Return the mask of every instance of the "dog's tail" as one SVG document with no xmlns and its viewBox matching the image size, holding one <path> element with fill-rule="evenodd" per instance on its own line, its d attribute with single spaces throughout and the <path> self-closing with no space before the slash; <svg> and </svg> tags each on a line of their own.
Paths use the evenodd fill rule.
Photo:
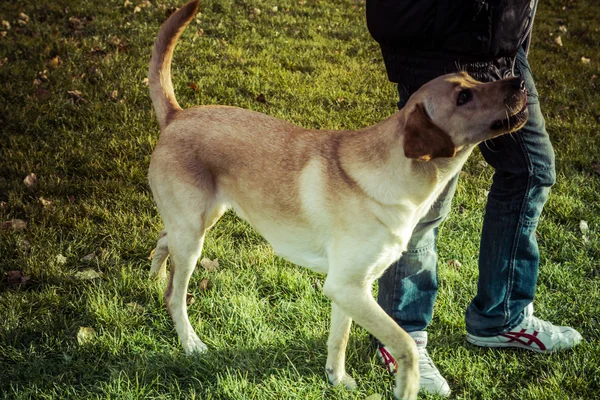
<svg viewBox="0 0 600 400">
<path fill-rule="evenodd" d="M 188 3 L 175 12 L 162 24 L 155 43 L 149 67 L 149 75 L 148 75 L 150 94 L 159 123 L 162 130 L 167 126 L 173 117 L 181 108 L 176 100 L 171 79 L 171 62 L 174 48 L 178 39 L 184 30 L 196 13 L 199 5 L 199 0 L 195 0 Z"/>
</svg>

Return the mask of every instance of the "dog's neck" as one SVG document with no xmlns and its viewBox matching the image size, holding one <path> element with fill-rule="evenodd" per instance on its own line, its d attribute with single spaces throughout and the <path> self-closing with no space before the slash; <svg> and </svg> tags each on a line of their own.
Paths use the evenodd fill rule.
<svg viewBox="0 0 600 400">
<path fill-rule="evenodd" d="M 407 198 L 418 208 L 433 201 L 453 176 L 459 172 L 474 147 L 460 149 L 453 158 L 438 158 L 427 161 L 423 161 L 407 158 L 404 153 L 403 140 L 400 127 L 404 125 L 404 117 L 402 113 L 397 113 L 387 119 L 371 127 L 366 128 L 346 137 L 342 144 L 344 150 L 340 155 L 340 163 L 346 171 L 371 198 L 384 205 L 393 205 L 406 204 Z M 435 197 L 431 200 L 433 192 Z"/>
</svg>

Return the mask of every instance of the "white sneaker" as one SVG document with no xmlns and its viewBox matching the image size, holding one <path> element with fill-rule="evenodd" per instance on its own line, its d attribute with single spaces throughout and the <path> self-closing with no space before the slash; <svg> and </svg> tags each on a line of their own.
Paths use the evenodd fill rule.
<svg viewBox="0 0 600 400">
<path fill-rule="evenodd" d="M 524 318 L 520 324 L 508 332 L 496 336 L 488 337 L 482 337 L 473 335 L 467 333 L 466 340 L 472 344 L 485 347 L 509 347 L 526 349 L 541 353 L 550 353 L 558 350 L 569 349 L 579 344 L 582 340 L 581 334 L 571 327 L 560 326 L 556 326 L 546 321 L 541 320 L 533 316 L 533 303 L 530 303 L 523 312 Z"/>
<path fill-rule="evenodd" d="M 451 392 L 450 388 L 447 382 L 442 376 L 431 359 L 426 349 L 427 341 L 427 331 L 418 331 L 409 333 L 409 334 L 416 342 L 419 354 L 420 387 L 421 391 L 431 394 L 436 394 L 442 397 L 448 397 Z M 380 360 L 387 368 L 391 374 L 395 374 L 397 369 L 397 364 L 395 359 L 389 352 L 386 347 L 379 347 L 377 354 Z"/>
</svg>

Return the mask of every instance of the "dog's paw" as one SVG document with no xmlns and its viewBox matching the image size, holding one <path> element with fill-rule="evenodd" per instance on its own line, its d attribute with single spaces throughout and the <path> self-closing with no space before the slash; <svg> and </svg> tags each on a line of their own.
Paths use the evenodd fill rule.
<svg viewBox="0 0 600 400">
<path fill-rule="evenodd" d="M 189 338 L 186 343 L 182 343 L 185 353 L 188 356 L 199 355 L 208 351 L 208 348 L 205 343 L 201 341 L 198 337 L 194 335 Z"/>
<path fill-rule="evenodd" d="M 327 370 L 328 380 L 332 386 L 338 386 L 342 385 L 347 389 L 352 390 L 356 389 L 357 385 L 356 381 L 349 375 L 345 373 L 339 376 L 335 376 Z"/>
</svg>

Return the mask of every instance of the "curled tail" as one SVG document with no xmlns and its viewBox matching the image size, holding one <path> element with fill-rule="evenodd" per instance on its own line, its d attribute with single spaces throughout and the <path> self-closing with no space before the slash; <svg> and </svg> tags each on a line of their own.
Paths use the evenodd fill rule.
<svg viewBox="0 0 600 400">
<path fill-rule="evenodd" d="M 162 24 L 155 43 L 149 67 L 149 74 L 148 74 L 150 94 L 159 123 L 162 130 L 167 126 L 177 111 L 182 110 L 175 97 L 171 79 L 171 62 L 174 48 L 178 39 L 184 30 L 196 13 L 199 5 L 199 0 L 195 0 L 188 3 L 175 12 Z"/>
</svg>

